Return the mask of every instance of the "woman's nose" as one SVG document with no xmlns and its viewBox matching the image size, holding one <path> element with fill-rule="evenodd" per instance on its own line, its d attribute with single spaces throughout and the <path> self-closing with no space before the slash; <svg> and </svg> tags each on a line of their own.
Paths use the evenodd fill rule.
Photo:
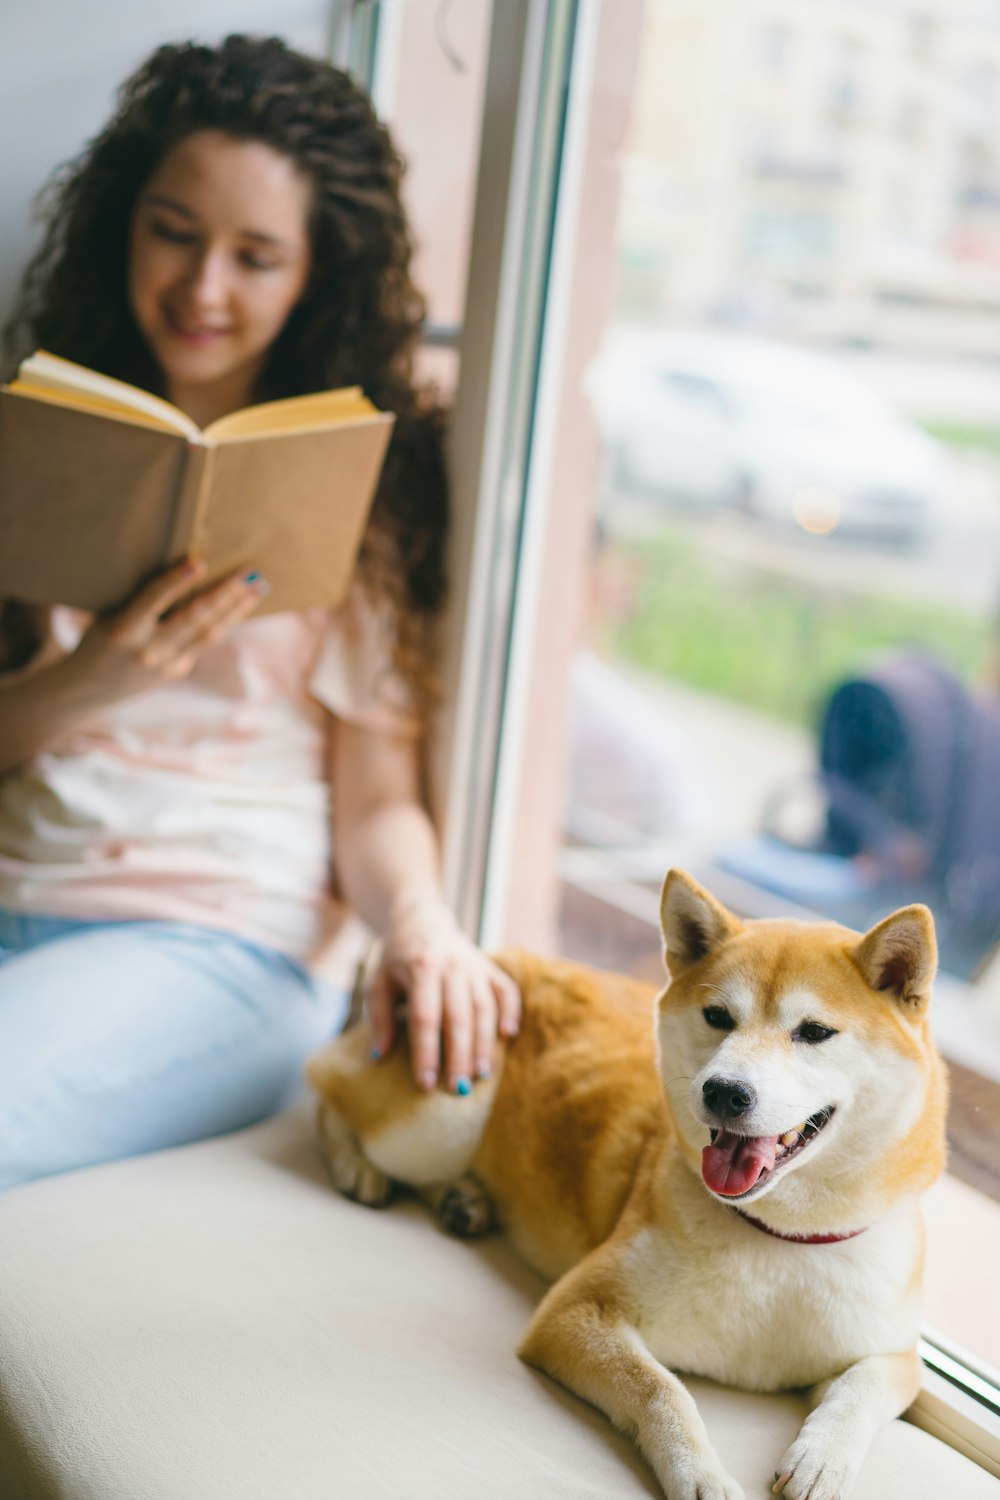
<svg viewBox="0 0 1000 1500">
<path fill-rule="evenodd" d="M 228 283 L 224 258 L 221 253 L 208 249 L 201 252 L 192 258 L 185 277 L 185 289 L 192 302 L 199 307 L 209 307 L 223 305 L 228 293 Z"/>
</svg>

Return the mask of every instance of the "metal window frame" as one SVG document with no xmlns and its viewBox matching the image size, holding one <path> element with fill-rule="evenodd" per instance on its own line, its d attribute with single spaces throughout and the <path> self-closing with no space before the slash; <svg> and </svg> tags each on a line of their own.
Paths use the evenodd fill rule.
<svg viewBox="0 0 1000 1500">
<path fill-rule="evenodd" d="M 466 929 L 482 941 L 488 869 L 499 818 L 497 793 L 501 738 L 509 684 L 510 652 L 521 565 L 540 366 L 573 51 L 580 5 L 574 0 L 499 0 L 494 4 L 465 320 L 459 339 L 461 362 L 452 426 L 451 461 L 453 512 L 450 564 L 453 592 L 442 662 L 445 705 L 432 775 L 433 799 L 443 839 L 443 872 L 446 894 Z"/>
<path fill-rule="evenodd" d="M 1000 1478 L 1000 1392 L 995 1373 L 980 1364 L 968 1351 L 958 1348 L 940 1332 L 925 1329 L 918 1348 L 924 1367 L 921 1391 L 906 1415 L 909 1420 L 959 1452 L 995 1477 Z"/>
<path fill-rule="evenodd" d="M 332 0 L 329 23 L 328 45 L 327 49 L 330 60 L 347 72 L 372 94 L 374 88 L 380 39 L 381 0 Z"/>
</svg>

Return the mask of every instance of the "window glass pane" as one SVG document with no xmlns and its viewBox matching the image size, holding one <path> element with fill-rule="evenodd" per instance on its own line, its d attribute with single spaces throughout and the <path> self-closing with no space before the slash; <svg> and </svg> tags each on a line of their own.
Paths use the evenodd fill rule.
<svg viewBox="0 0 1000 1500">
<path fill-rule="evenodd" d="M 938 1037 L 953 1066 L 950 1175 L 930 1196 L 929 1324 L 1000 1366 L 1000 1309 L 993 1270 L 1000 1245 L 1000 303 L 1000 12 L 961 5 L 617 0 L 602 7 L 579 227 L 572 260 L 553 273 L 571 279 L 573 316 L 559 405 L 550 507 L 505 932 L 508 940 L 658 979 L 657 892 L 666 868 L 680 863 L 743 914 L 818 913 L 863 930 L 899 905 L 926 900 L 937 918 L 943 972 L 936 998 Z"/>
</svg>

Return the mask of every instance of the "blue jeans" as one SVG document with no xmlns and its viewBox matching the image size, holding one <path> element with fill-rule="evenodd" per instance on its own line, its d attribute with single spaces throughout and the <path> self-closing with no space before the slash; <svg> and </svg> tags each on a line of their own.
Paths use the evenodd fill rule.
<svg viewBox="0 0 1000 1500">
<path fill-rule="evenodd" d="M 39 1177 L 220 1134 L 264 1118 L 294 1100 L 303 1089 L 303 1058 L 342 1027 L 350 1004 L 347 992 L 321 981 L 290 957 L 216 930 L 171 922 L 86 923 L 0 911 L 0 1189 Z"/>
</svg>

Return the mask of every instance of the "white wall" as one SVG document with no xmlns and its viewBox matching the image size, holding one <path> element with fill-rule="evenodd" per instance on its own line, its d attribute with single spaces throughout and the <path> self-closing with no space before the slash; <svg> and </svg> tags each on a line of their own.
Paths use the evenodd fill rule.
<svg viewBox="0 0 1000 1500">
<path fill-rule="evenodd" d="M 228 33 L 279 34 L 301 50 L 323 55 L 328 47 L 333 6 L 330 0 L 19 0 L 0 0 L 0 322 L 9 311 L 25 260 L 39 238 L 39 227 L 32 219 L 32 200 L 55 168 L 73 155 L 105 123 L 117 86 L 158 44 L 192 39 L 214 43 Z"/>
</svg>

